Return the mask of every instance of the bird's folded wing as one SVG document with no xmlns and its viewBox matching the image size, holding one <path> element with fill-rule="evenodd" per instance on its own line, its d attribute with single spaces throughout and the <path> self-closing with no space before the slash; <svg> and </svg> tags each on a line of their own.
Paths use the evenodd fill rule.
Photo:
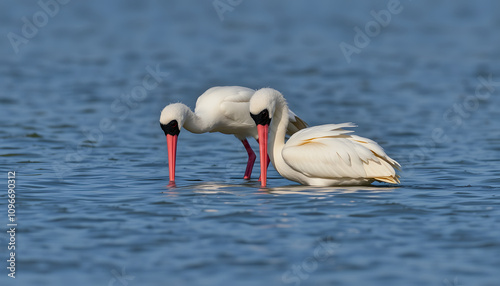
<svg viewBox="0 0 500 286">
<path fill-rule="evenodd" d="M 228 94 L 224 99 L 225 102 L 243 102 L 248 103 L 255 92 L 255 90 L 249 88 L 237 86 L 232 86 L 230 87 L 226 87 L 224 88 L 224 92 Z"/>
<path fill-rule="evenodd" d="M 222 114 L 230 120 L 243 125 L 256 126 L 250 116 L 249 107 L 249 102 L 254 92 L 255 91 L 247 88 L 240 87 L 234 87 L 233 93 L 225 98 L 221 103 L 220 108 Z"/>
<path fill-rule="evenodd" d="M 354 135 L 348 135 L 350 131 L 341 129 L 345 127 L 354 127 L 353 123 L 346 123 L 342 124 L 333 124 L 325 125 L 304 129 L 293 135 L 288 141 L 282 151 L 283 160 L 293 169 L 309 177 L 322 178 L 371 178 L 379 180 L 379 178 L 390 178 L 391 180 L 398 181 L 394 168 L 400 166 L 397 162 L 388 157 L 380 146 L 372 140 Z"/>
<path fill-rule="evenodd" d="M 342 128 L 355 127 L 357 126 L 353 123 L 342 123 L 340 124 L 329 124 L 321 125 L 303 129 L 297 132 L 287 141 L 286 146 L 299 145 L 302 141 L 318 137 L 327 136 L 336 136 L 346 134 L 353 132 L 352 130 L 346 130 Z"/>
</svg>

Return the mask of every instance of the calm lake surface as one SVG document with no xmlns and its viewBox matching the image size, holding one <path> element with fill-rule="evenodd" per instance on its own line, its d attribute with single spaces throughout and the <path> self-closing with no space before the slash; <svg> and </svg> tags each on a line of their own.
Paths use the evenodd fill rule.
<svg viewBox="0 0 500 286">
<path fill-rule="evenodd" d="M 231 7 L 211 1 L 77 1 L 53 5 L 42 6 L 35 1 L 1 1 L 0 6 L 0 164 L 2 172 L 0 253 L 1 257 L 0 285 L 438 285 L 443 286 L 500 285 L 500 35 L 500 5 L 498 1 L 400 1 L 234 1 Z M 257 162 L 251 182 L 242 180 L 247 158 L 243 146 L 234 137 L 220 134 L 195 135 L 183 130 L 178 141 L 177 188 L 168 188 L 167 146 L 158 122 L 161 109 L 169 103 L 181 101 L 193 107 L 196 100 L 209 86 L 238 85 L 254 88 L 273 87 L 283 92 L 291 108 L 311 125 L 354 121 L 356 134 L 373 139 L 403 165 L 401 185 L 375 184 L 369 187 L 316 188 L 300 186 L 281 177 L 271 166 L 267 189 L 259 189 Z M 16 279 L 8 278 L 7 171 L 16 171 Z M 375 24 L 375 14 L 384 25 Z M 340 47 L 351 47 L 350 54 Z"/>
</svg>

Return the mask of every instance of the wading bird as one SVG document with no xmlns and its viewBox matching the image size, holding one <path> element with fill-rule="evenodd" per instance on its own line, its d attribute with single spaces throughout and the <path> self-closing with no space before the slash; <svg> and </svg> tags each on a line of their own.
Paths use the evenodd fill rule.
<svg viewBox="0 0 500 286">
<path fill-rule="evenodd" d="M 285 143 L 285 132 L 289 120 L 287 102 L 281 93 L 271 88 L 264 88 L 255 92 L 250 101 L 250 112 L 252 118 L 257 125 L 261 160 L 265 160 L 268 154 L 276 170 L 285 178 L 305 185 L 322 186 L 347 185 L 365 185 L 378 181 L 395 184 L 399 183 L 399 177 L 394 170 L 400 167 L 399 163 L 387 156 L 383 149 L 375 142 L 369 139 L 350 134 L 351 131 L 342 128 L 355 127 L 352 123 L 322 125 L 303 129 L 297 132 Z M 267 179 L 267 168 L 261 168 L 261 185 L 265 188 Z"/>
<path fill-rule="evenodd" d="M 176 103 L 168 105 L 162 110 L 160 118 L 160 125 L 166 136 L 168 148 L 169 174 L 170 183 L 175 181 L 175 174 L 177 142 L 181 127 L 193 133 L 218 132 L 225 134 L 232 134 L 242 142 L 248 154 L 248 160 L 246 169 L 244 175 L 244 179 L 250 179 L 256 156 L 249 144 L 246 138 L 253 137 L 258 141 L 257 129 L 249 113 L 249 102 L 256 90 L 248 88 L 236 86 L 229 86 L 225 87 L 213 87 L 204 92 L 197 100 L 194 113 L 189 107 L 181 103 Z M 306 128 L 307 124 L 292 112 L 287 110 L 287 117 L 286 133 L 290 135 L 301 129 Z M 265 164 L 261 164 L 267 169 L 269 162 L 266 156 Z"/>
</svg>

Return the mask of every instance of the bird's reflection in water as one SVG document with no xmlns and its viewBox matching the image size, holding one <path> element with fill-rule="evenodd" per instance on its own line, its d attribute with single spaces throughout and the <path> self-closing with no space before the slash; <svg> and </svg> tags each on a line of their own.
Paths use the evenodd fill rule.
<svg viewBox="0 0 500 286">
<path fill-rule="evenodd" d="M 314 195 L 322 195 L 330 193 L 332 194 L 336 193 L 340 194 L 347 193 L 355 193 L 359 192 L 374 193 L 392 192 L 398 189 L 400 186 L 371 185 L 367 186 L 350 186 L 328 187 L 318 187 L 299 185 L 290 185 L 266 188 L 261 188 L 259 181 L 247 181 L 241 184 L 237 184 L 213 182 L 199 182 L 195 184 L 177 186 L 174 182 L 170 182 L 166 187 L 167 191 L 161 192 L 170 195 L 177 195 L 185 191 L 190 191 L 191 193 L 208 194 L 226 193 L 231 194 L 240 194 L 245 192 L 242 188 L 255 190 L 254 194 L 261 194 L 284 195 L 291 194 Z"/>
<path fill-rule="evenodd" d="M 232 184 L 213 182 L 198 182 L 194 184 L 182 185 L 184 184 L 178 185 L 174 182 L 171 182 L 163 188 L 167 189 L 161 192 L 168 195 L 176 195 L 180 194 L 184 192 L 197 193 L 203 194 L 218 193 L 234 193 L 241 192 L 241 190 L 235 190 L 247 186 L 251 187 L 254 185 L 246 183 L 240 184 Z"/>
<path fill-rule="evenodd" d="M 374 185 L 366 186 L 350 186 L 328 187 L 318 187 L 298 185 L 289 185 L 280 187 L 266 188 L 260 189 L 263 191 L 270 194 L 293 194 L 316 195 L 330 193 L 355 193 L 360 192 L 375 193 L 392 192 L 400 187 L 394 186 L 378 186 Z"/>
</svg>

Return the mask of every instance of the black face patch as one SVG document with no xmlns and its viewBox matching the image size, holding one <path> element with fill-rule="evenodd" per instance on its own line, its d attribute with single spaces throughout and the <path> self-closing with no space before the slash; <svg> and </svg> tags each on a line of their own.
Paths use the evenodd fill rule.
<svg viewBox="0 0 500 286">
<path fill-rule="evenodd" d="M 256 124 L 257 125 L 269 125 L 271 121 L 271 119 L 269 115 L 269 111 L 267 109 L 263 109 L 259 114 L 255 115 L 251 113 L 250 114 L 250 115 Z"/>
<path fill-rule="evenodd" d="M 179 126 L 177 121 L 176 120 L 172 120 L 167 124 L 165 125 L 160 123 L 160 125 L 166 136 L 167 135 L 178 135 L 180 132 Z"/>
</svg>

